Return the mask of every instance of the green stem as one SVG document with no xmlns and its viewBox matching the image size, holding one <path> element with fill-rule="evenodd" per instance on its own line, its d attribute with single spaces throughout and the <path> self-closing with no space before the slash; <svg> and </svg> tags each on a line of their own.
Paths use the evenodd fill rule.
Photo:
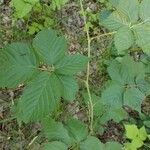
<svg viewBox="0 0 150 150">
<path fill-rule="evenodd" d="M 89 120 L 90 126 L 89 124 L 90 134 L 94 133 L 93 132 L 93 104 L 91 95 L 89 83 L 90 69 L 90 62 L 88 62 L 87 66 L 87 70 L 86 79 L 85 83 L 88 95 L 89 101 Z M 85 27 L 86 34 L 87 38 L 88 46 L 88 56 L 90 59 L 91 55 L 91 41 L 89 33 L 89 29 L 86 21 L 86 17 L 85 12 L 83 6 L 82 0 L 80 0 L 80 4 L 81 10 L 83 16 Z"/>
<path fill-rule="evenodd" d="M 112 32 L 110 32 L 99 35 L 91 38 L 91 40 L 97 39 L 105 36 L 112 35 L 116 33 L 116 31 Z"/>
</svg>

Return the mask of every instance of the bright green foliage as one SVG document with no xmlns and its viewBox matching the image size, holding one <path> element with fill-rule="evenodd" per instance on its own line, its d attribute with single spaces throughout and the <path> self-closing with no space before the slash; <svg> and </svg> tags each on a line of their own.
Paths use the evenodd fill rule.
<svg viewBox="0 0 150 150">
<path fill-rule="evenodd" d="M 15 13 L 17 18 L 22 18 L 28 14 L 32 9 L 35 4 L 39 2 L 39 0 L 12 0 L 11 2 L 13 7 L 15 7 L 15 11 L 17 11 Z"/>
<path fill-rule="evenodd" d="M 53 10 L 57 10 L 56 9 L 60 10 L 62 7 L 63 6 L 70 0 L 52 0 L 51 6 Z"/>
<path fill-rule="evenodd" d="M 141 105 L 143 100 L 144 100 L 148 93 L 150 85 L 145 79 L 146 74 L 143 72 L 145 72 L 144 65 L 140 62 L 135 62 L 132 57 L 126 56 L 120 61 L 122 62 L 118 62 L 114 60 L 111 62 L 108 68 L 108 72 L 111 78 L 111 80 L 107 85 L 106 89 L 102 92 L 101 100 L 103 104 L 109 106 L 111 110 L 112 108 L 114 113 L 114 109 L 121 109 L 123 105 L 125 105 L 130 107 L 133 109 L 139 111 L 137 112 L 141 112 Z M 142 81 L 144 82 L 136 82 L 136 79 Z"/>
<path fill-rule="evenodd" d="M 119 1 L 114 0 L 110 0 L 110 1 L 116 9 L 114 11 L 110 11 L 104 10 L 100 15 L 100 24 L 112 31 L 115 31 L 116 33 L 114 36 L 114 42 L 119 54 L 123 53 L 131 47 L 136 43 L 137 46 L 141 47 L 144 52 L 149 55 L 150 55 L 150 29 L 150 15 L 148 7 L 150 5 L 150 1 L 148 0 L 143 0 L 140 4 L 138 0 L 125 0 L 127 1 L 121 0 L 117 0 Z"/>
<path fill-rule="evenodd" d="M 148 137 L 148 135 L 146 131 L 144 126 L 139 129 L 138 129 L 136 125 L 125 125 L 126 133 L 126 137 L 131 140 L 131 143 L 126 143 L 125 146 L 125 150 L 136 150 L 142 146 L 143 146 L 144 142 Z"/>
<path fill-rule="evenodd" d="M 67 146 L 63 143 L 58 141 L 54 141 L 52 142 L 46 143 L 43 148 L 43 150 L 67 150 Z"/>
<path fill-rule="evenodd" d="M 67 100 L 75 100 L 75 95 L 78 89 L 78 85 L 74 79 L 73 75 L 78 72 L 84 69 L 88 60 L 88 58 L 84 56 L 80 55 L 76 55 L 70 56 L 66 55 L 67 45 L 66 40 L 62 37 L 58 37 L 56 32 L 52 30 L 43 30 L 37 35 L 33 41 L 33 45 L 34 49 L 30 46 L 26 44 L 20 43 L 15 43 L 11 44 L 1 51 L 0 55 L 0 59 L 1 63 L 0 66 L 1 70 L 0 75 L 1 79 L 0 83 L 0 87 L 15 87 L 22 83 L 27 84 L 25 88 L 24 92 L 20 99 L 18 103 L 17 114 L 17 120 L 26 122 L 40 120 L 45 116 L 54 111 L 59 102 L 60 98 L 63 97 Z M 64 61 L 68 59 L 70 61 Z"/>
</svg>

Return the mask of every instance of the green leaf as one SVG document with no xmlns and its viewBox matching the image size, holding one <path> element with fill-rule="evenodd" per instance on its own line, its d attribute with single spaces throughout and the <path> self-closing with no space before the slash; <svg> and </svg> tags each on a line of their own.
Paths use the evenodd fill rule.
<svg viewBox="0 0 150 150">
<path fill-rule="evenodd" d="M 107 142 L 105 145 L 103 150 L 121 150 L 122 149 L 122 145 L 117 142 Z"/>
<path fill-rule="evenodd" d="M 52 2 L 50 6 L 51 6 L 53 10 L 57 10 L 56 9 L 60 10 L 62 6 L 63 6 L 70 0 L 52 0 Z"/>
<path fill-rule="evenodd" d="M 146 23 L 144 24 L 138 25 L 134 27 L 134 30 L 136 38 L 136 42 L 139 47 L 141 47 L 144 52 L 148 55 L 150 55 L 150 24 Z"/>
<path fill-rule="evenodd" d="M 149 12 L 150 1 L 148 0 L 142 0 L 141 4 L 140 5 L 140 18 L 145 22 L 150 22 L 150 10 Z"/>
<path fill-rule="evenodd" d="M 81 142 L 79 141 L 85 140 L 88 134 L 88 130 L 85 124 L 80 121 L 76 119 L 69 119 L 66 124 L 66 129 L 68 130 L 69 134 L 76 142 Z"/>
<path fill-rule="evenodd" d="M 147 120 L 143 122 L 146 127 L 150 128 L 150 120 Z"/>
<path fill-rule="evenodd" d="M 42 58 L 42 59 L 47 62 L 46 63 L 50 64 L 54 64 L 60 60 L 61 58 L 65 56 L 65 52 L 67 48 L 67 43 L 64 37 L 62 36 L 63 37 L 58 37 L 56 32 L 54 30 L 46 29 L 38 33 L 33 41 L 33 45 L 37 52 Z"/>
<path fill-rule="evenodd" d="M 22 43 L 13 43 L 9 45 L 4 49 L 5 50 L 0 51 L 0 80 L 0 87 L 11 87 L 9 88 L 15 87 L 22 83 L 26 83 L 37 71 L 38 64 L 36 61 L 35 55 L 34 54 L 32 50 L 29 46 L 29 45 Z"/>
<path fill-rule="evenodd" d="M 52 73 L 53 74 L 50 74 L 46 72 L 42 72 L 34 79 L 28 84 L 20 100 L 19 101 L 19 107 L 21 112 L 17 114 L 20 116 L 21 113 L 21 120 L 25 122 L 34 121 L 40 120 L 51 112 L 55 110 L 55 108 L 59 101 L 61 95 L 62 87 L 60 82 L 56 75 Z"/>
<path fill-rule="evenodd" d="M 136 139 L 132 140 L 131 144 L 132 146 L 130 147 L 136 148 L 136 149 L 141 147 L 141 145 L 142 147 L 144 143 L 142 142 L 144 141 L 139 140 L 141 139 L 135 138 Z"/>
<path fill-rule="evenodd" d="M 130 25 L 129 24 L 127 17 L 125 17 L 121 12 L 115 11 L 113 12 L 105 10 L 101 12 L 100 17 L 100 24 L 106 27 L 107 29 L 116 31 L 117 30 L 122 27 Z"/>
<path fill-rule="evenodd" d="M 43 150 L 67 150 L 68 149 L 66 145 L 63 143 L 58 141 L 54 141 L 52 142 L 46 143 L 43 148 Z"/>
<path fill-rule="evenodd" d="M 49 140 L 58 140 L 63 142 L 68 145 L 72 144 L 71 143 L 71 139 L 68 134 L 68 132 L 65 128 L 62 123 L 58 122 L 56 122 L 52 119 L 47 117 L 48 118 L 45 118 L 42 122 L 44 132 L 46 136 Z"/>
<path fill-rule="evenodd" d="M 138 0 L 119 0 L 118 5 L 117 3 L 116 8 L 118 12 L 122 12 L 124 15 L 128 17 L 129 22 L 134 23 L 136 23 L 138 19 L 139 9 L 139 4 Z"/>
<path fill-rule="evenodd" d="M 121 66 L 121 65 L 118 61 L 114 60 L 112 61 L 111 61 L 107 69 L 108 72 L 110 77 L 111 77 L 112 80 L 121 84 L 123 83 L 122 77 L 120 72 Z"/>
<path fill-rule="evenodd" d="M 80 55 L 73 55 L 71 56 L 66 56 L 56 64 L 56 73 L 66 75 L 73 75 L 78 72 L 83 70 L 84 68 L 85 70 L 85 67 L 88 61 L 88 58 L 84 56 Z"/>
<path fill-rule="evenodd" d="M 104 113 L 100 119 L 100 123 L 102 124 L 106 124 L 109 120 L 113 119 L 114 121 L 119 123 L 121 121 L 126 118 L 128 117 L 126 116 L 128 116 L 126 111 L 122 108 L 115 108 L 111 107 L 113 108 L 109 107 L 111 108 L 106 109 Z"/>
<path fill-rule="evenodd" d="M 140 74 L 136 79 L 136 83 L 139 90 L 147 96 L 150 95 L 150 83 L 149 82 L 145 80 L 145 78 L 140 77 Z"/>
<path fill-rule="evenodd" d="M 143 141 L 145 141 L 146 140 L 148 135 L 147 134 L 145 127 L 144 126 L 140 128 L 139 131 L 139 138 Z"/>
<path fill-rule="evenodd" d="M 112 81 L 113 82 L 110 82 L 109 86 L 102 92 L 102 96 L 101 97 L 102 103 L 111 107 L 118 108 L 122 107 L 123 102 L 122 97 L 124 89 L 123 86 L 117 83 Z"/>
<path fill-rule="evenodd" d="M 22 18 L 26 16 L 32 9 L 32 7 L 40 0 L 12 0 L 11 2 L 13 7 L 15 7 L 16 14 L 18 18 Z"/>
<path fill-rule="evenodd" d="M 140 114 L 141 112 L 141 106 L 143 99 L 144 101 L 145 96 L 139 89 L 132 87 L 134 88 L 130 88 L 126 89 L 126 90 L 124 94 L 124 105 L 125 105 L 129 106 L 135 110 L 137 110 Z"/>
<path fill-rule="evenodd" d="M 126 136 L 128 139 L 132 139 L 131 140 L 136 138 L 139 132 L 137 126 L 135 125 L 125 125 L 126 135 Z"/>
<path fill-rule="evenodd" d="M 130 48 L 133 44 L 134 43 L 134 39 L 133 34 L 130 28 L 128 27 L 123 27 L 119 29 L 115 35 L 114 39 L 115 41 L 115 45 L 117 49 L 119 54 L 124 54 L 124 50 L 126 50 Z"/>
<path fill-rule="evenodd" d="M 124 84 L 130 84 L 134 85 L 135 83 L 135 78 L 139 76 L 139 75 L 144 78 L 145 76 L 145 70 L 143 64 L 140 62 L 135 62 L 133 58 L 128 55 L 124 57 L 123 58 L 121 62 L 121 67 L 122 65 L 121 69 L 120 73 L 121 72 L 122 79 L 124 80 Z"/>
<path fill-rule="evenodd" d="M 73 101 L 75 98 L 77 92 L 79 88 L 77 83 L 73 77 L 69 76 L 63 76 L 59 75 L 58 78 L 59 78 L 61 82 L 63 87 L 62 96 L 64 99 L 64 100 L 69 101 Z"/>
<path fill-rule="evenodd" d="M 88 136 L 87 139 L 80 144 L 80 150 L 93 150 L 91 149 L 96 150 L 104 150 L 104 144 L 100 142 L 100 140 L 95 137 L 91 136 Z"/>
</svg>

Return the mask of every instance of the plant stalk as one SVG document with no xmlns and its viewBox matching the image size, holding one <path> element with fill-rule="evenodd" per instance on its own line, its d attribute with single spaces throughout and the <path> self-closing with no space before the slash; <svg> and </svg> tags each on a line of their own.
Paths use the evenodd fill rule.
<svg viewBox="0 0 150 150">
<path fill-rule="evenodd" d="M 88 95 L 89 103 L 89 124 L 90 134 L 93 134 L 93 104 L 91 95 L 89 83 L 90 71 L 90 62 L 88 62 L 87 67 L 86 79 L 85 83 Z M 85 27 L 86 34 L 87 38 L 88 46 L 88 58 L 92 57 L 91 56 L 91 41 L 89 31 L 88 25 L 87 25 L 85 12 L 83 6 L 83 2 L 84 1 L 80 0 L 80 4 L 81 10 L 83 16 Z"/>
</svg>

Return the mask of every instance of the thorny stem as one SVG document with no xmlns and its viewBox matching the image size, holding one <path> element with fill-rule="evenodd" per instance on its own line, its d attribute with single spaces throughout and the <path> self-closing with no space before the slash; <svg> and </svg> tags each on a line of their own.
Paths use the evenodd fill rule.
<svg viewBox="0 0 150 150">
<path fill-rule="evenodd" d="M 95 39 L 100 38 L 105 36 L 112 35 L 116 33 L 116 31 L 112 32 L 110 32 L 99 35 L 91 38 L 91 41 Z"/>
<path fill-rule="evenodd" d="M 90 69 L 90 62 L 88 62 L 87 67 L 87 71 L 85 85 L 86 85 L 89 101 L 89 120 L 90 126 L 89 124 L 90 134 L 94 133 L 93 132 L 93 104 L 91 95 L 89 83 Z M 82 0 L 80 0 L 80 4 L 81 10 L 83 16 L 85 27 L 86 34 L 87 38 L 88 46 L 88 56 L 90 59 L 91 55 L 91 41 L 89 33 L 89 30 L 87 25 L 85 12 L 83 6 Z"/>
</svg>

